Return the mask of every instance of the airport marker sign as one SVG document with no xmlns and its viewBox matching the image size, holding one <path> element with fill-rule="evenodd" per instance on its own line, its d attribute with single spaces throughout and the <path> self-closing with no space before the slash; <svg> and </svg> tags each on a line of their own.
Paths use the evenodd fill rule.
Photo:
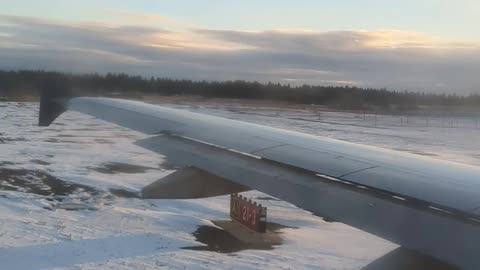
<svg viewBox="0 0 480 270">
<path fill-rule="evenodd" d="M 266 231 L 266 222 L 267 208 L 262 206 L 262 205 L 247 199 L 241 195 L 231 194 L 230 207 L 230 215 L 232 219 L 236 221 L 250 229 L 256 232 L 263 233 Z"/>
</svg>

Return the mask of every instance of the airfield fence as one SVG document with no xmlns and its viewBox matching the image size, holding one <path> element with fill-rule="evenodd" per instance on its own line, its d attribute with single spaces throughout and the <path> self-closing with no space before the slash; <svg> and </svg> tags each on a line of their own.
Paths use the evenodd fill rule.
<svg viewBox="0 0 480 270">
<path fill-rule="evenodd" d="M 440 113 L 436 112 L 432 113 L 426 112 L 400 113 L 392 113 L 365 111 L 340 111 L 312 108 L 306 106 L 300 109 L 271 108 L 259 107 L 255 108 L 254 112 L 264 115 L 275 117 L 287 118 L 306 121 L 332 123 L 350 125 L 355 125 L 365 127 L 419 127 L 433 128 L 470 129 L 480 129 L 480 114 L 468 113 L 470 114 L 450 113 Z M 240 109 L 240 111 L 248 112 L 247 107 L 244 110 Z"/>
</svg>

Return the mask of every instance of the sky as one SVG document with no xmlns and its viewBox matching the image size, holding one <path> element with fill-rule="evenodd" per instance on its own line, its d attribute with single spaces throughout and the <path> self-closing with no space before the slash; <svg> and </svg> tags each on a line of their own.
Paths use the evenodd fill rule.
<svg viewBox="0 0 480 270">
<path fill-rule="evenodd" d="M 293 84 L 352 85 L 363 87 L 384 87 L 388 89 L 466 94 L 480 91 L 480 2 L 475 0 L 405 0 L 401 1 L 379 0 L 345 0 L 329 1 L 317 0 L 275 1 L 190 0 L 163 1 L 149 0 L 89 0 L 77 1 L 55 0 L 32 1 L 20 0 L 12 1 L 0 0 L 0 69 L 44 69 L 80 73 L 124 72 L 139 75 L 201 80 L 259 80 Z"/>
</svg>

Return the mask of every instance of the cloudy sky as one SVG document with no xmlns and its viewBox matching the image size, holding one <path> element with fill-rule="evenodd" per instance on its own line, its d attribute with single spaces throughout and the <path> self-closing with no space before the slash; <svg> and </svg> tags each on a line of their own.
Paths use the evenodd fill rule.
<svg viewBox="0 0 480 270">
<path fill-rule="evenodd" d="M 124 72 L 141 75 L 193 79 L 222 80 L 238 79 L 281 82 L 290 84 L 353 85 L 365 87 L 385 87 L 398 90 L 449 92 L 464 94 L 480 91 L 480 2 L 476 0 L 408 0 L 397 1 L 383 0 L 338 0 L 334 1 L 308 0 L 241 0 L 179 0 L 171 1 L 149 0 L 90 0 L 76 1 L 54 0 L 33 1 L 19 0 L 12 1 L 0 0 L 0 69 L 45 69 L 79 73 L 90 72 Z"/>
</svg>

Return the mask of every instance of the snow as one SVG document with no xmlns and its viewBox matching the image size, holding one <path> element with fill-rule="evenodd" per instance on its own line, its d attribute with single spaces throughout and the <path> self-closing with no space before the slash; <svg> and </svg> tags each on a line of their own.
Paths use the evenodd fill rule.
<svg viewBox="0 0 480 270">
<path fill-rule="evenodd" d="M 359 269 L 396 247 L 391 243 L 343 224 L 325 222 L 322 218 L 278 200 L 263 200 L 269 211 L 268 220 L 286 226 L 280 230 L 284 243 L 269 250 L 244 250 L 233 253 L 222 253 L 184 249 L 188 247 L 206 245 L 197 241 L 193 234 L 199 226 L 215 226 L 211 220 L 228 219 L 228 196 L 191 200 L 144 200 L 112 195 L 111 188 L 136 192 L 146 185 L 172 172 L 164 163 L 164 158 L 132 144 L 145 135 L 73 112 L 67 112 L 48 128 L 36 127 L 38 103 L 0 103 L 0 260 L 2 269 L 256 269 L 260 268 L 285 269 Z M 429 127 L 421 125 L 425 118 L 410 116 L 408 126 L 401 126 L 397 116 L 378 116 L 375 124 L 369 115 L 339 112 L 320 112 L 320 118 L 309 110 L 283 110 L 245 106 L 230 107 L 217 103 L 198 106 L 171 104 L 167 106 L 257 123 L 355 142 L 405 151 L 478 165 L 480 161 L 478 136 L 480 131 L 474 126 L 440 127 L 438 120 L 429 120 Z M 253 190 L 245 195 L 252 198 L 261 198 L 269 196 Z M 56 195 L 44 195 L 54 188 L 61 191 Z M 57 186 L 65 181 L 71 182 L 72 186 Z M 116 170 L 123 165 L 129 169 Z"/>
</svg>

